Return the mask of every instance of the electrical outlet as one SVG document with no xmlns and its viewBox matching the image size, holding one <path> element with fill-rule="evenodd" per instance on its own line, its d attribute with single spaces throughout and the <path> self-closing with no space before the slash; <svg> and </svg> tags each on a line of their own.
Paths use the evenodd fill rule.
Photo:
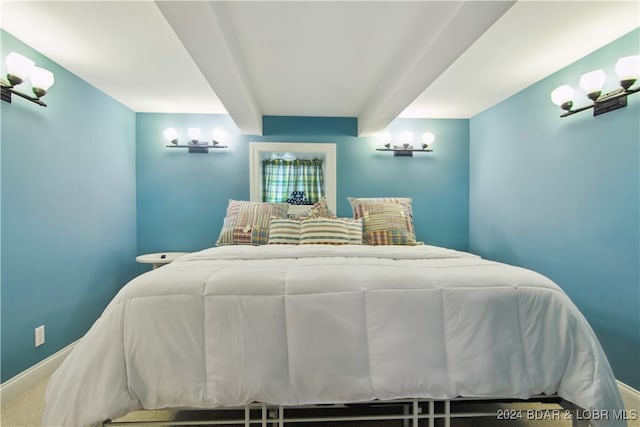
<svg viewBox="0 0 640 427">
<path fill-rule="evenodd" d="M 42 325 L 36 328 L 35 329 L 35 347 L 42 346 L 45 342 L 45 327 L 46 326 Z"/>
</svg>

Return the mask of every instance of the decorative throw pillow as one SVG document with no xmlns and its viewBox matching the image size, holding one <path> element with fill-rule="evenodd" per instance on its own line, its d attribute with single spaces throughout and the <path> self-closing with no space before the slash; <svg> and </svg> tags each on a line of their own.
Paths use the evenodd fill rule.
<svg viewBox="0 0 640 427">
<path fill-rule="evenodd" d="M 300 244 L 349 244 L 349 233 L 346 219 L 342 218 L 313 218 L 309 219 L 301 220 L 300 231 L 301 229 L 300 240 Z"/>
<path fill-rule="evenodd" d="M 285 218 L 289 206 L 285 203 L 277 203 L 255 202 L 229 200 L 227 210 L 222 229 L 216 243 L 217 246 L 240 244 L 253 245 L 262 245 L 268 243 L 269 228 L 270 222 L 272 217 Z"/>
<path fill-rule="evenodd" d="M 327 198 L 323 196 L 320 200 L 308 209 L 297 215 L 292 215 L 291 218 L 303 219 L 324 217 L 327 218 L 336 218 L 336 216 L 330 209 L 327 203 L 326 199 Z"/>
<path fill-rule="evenodd" d="M 354 244 L 361 245 L 363 241 L 363 221 L 360 217 L 360 219 L 347 219 L 348 234 L 349 240 L 349 244 Z"/>
<path fill-rule="evenodd" d="M 296 245 L 300 243 L 300 233 L 301 225 L 299 220 L 282 218 L 272 218 L 270 222 L 268 244 L 292 244 Z"/>
<path fill-rule="evenodd" d="M 411 198 L 349 198 L 355 218 L 363 220 L 363 243 L 371 245 L 417 245 L 416 241 L 412 217 Z"/>
</svg>

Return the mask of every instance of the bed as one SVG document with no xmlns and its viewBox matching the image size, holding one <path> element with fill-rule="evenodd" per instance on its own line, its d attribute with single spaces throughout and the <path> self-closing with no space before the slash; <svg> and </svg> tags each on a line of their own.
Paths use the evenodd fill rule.
<svg viewBox="0 0 640 427">
<path fill-rule="evenodd" d="M 489 261 L 468 253 L 431 246 L 305 245 L 219 246 L 184 256 L 166 266 L 137 277 L 122 289 L 52 378 L 47 390 L 43 424 L 85 426 L 121 416 L 132 410 L 175 407 L 206 408 L 237 406 L 257 401 L 277 405 L 294 405 L 416 398 L 448 399 L 459 396 L 472 397 L 501 396 L 519 398 L 554 393 L 588 411 L 622 409 L 622 404 L 612 372 L 600 346 L 586 320 L 558 286 L 534 271 Z"/>
</svg>

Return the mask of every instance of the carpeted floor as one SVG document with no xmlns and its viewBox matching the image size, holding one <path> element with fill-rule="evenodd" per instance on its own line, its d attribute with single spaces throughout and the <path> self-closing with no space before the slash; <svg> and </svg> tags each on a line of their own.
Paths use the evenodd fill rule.
<svg viewBox="0 0 640 427">
<path fill-rule="evenodd" d="M 470 406 L 465 404 L 455 403 L 455 411 L 490 412 L 505 414 L 523 415 L 523 419 L 515 420 L 498 420 L 495 416 L 479 418 L 466 418 L 452 419 L 450 427 L 571 427 L 571 421 L 565 417 L 565 412 L 556 403 L 526 403 L 518 402 L 507 404 L 486 404 Z M 45 381 L 35 386 L 13 401 L 3 406 L 0 416 L 0 425 L 6 427 L 33 427 L 40 426 L 40 421 L 44 407 L 44 393 L 47 381 Z M 230 411 L 178 411 L 162 410 L 160 411 L 143 411 L 131 413 L 116 421 L 154 421 L 153 425 L 162 426 L 164 421 L 183 421 L 187 422 L 198 420 L 229 420 Z M 291 427 L 401 427 L 404 423 L 400 420 L 385 421 L 353 421 L 286 423 Z M 338 409 L 346 415 L 357 413 L 375 414 L 382 409 L 372 409 L 364 405 L 353 405 L 346 408 Z M 540 420 L 530 419 L 532 415 L 538 418 L 558 416 L 559 420 Z M 302 417 L 311 414 L 310 410 L 304 410 L 291 414 Z M 313 409 L 313 416 L 323 415 L 328 409 Z M 629 422 L 629 427 L 640 427 L 640 419 Z M 436 420 L 435 426 L 440 427 L 444 425 L 443 420 Z M 428 426 L 427 420 L 421 420 L 420 426 Z M 231 427 L 231 423 L 223 425 Z M 510 409 L 513 412 L 503 412 Z"/>
</svg>

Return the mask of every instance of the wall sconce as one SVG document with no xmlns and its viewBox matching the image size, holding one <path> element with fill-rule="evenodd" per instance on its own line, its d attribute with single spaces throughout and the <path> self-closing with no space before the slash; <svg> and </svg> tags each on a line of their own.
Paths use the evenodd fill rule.
<svg viewBox="0 0 640 427">
<path fill-rule="evenodd" d="M 48 106 L 40 98 L 44 96 L 49 88 L 54 84 L 54 77 L 53 73 L 45 69 L 35 66 L 34 61 L 12 51 L 6 58 L 7 74 L 7 80 L 0 79 L 1 93 L 1 99 L 6 102 L 12 103 L 12 93 L 44 107 Z M 27 79 L 31 80 L 32 90 L 35 96 L 31 96 L 15 89 L 15 86 L 22 84 Z"/>
<path fill-rule="evenodd" d="M 187 144 L 179 144 L 178 135 L 177 131 L 173 128 L 168 128 L 164 130 L 163 134 L 166 140 L 171 143 L 166 145 L 167 148 L 187 148 L 189 153 L 208 153 L 210 149 L 222 149 L 228 147 L 225 145 L 220 145 L 220 141 L 225 139 L 225 135 L 224 131 L 218 128 L 214 129 L 212 133 L 212 142 L 204 141 L 200 141 L 201 133 L 201 128 L 188 128 L 187 133 L 189 140 Z"/>
<path fill-rule="evenodd" d="M 389 151 L 394 153 L 394 156 L 408 157 L 412 157 L 414 152 L 430 152 L 434 151 L 430 147 L 436 136 L 429 132 L 424 133 L 422 136 L 422 141 L 421 148 L 415 148 L 410 144 L 413 140 L 413 133 L 409 131 L 404 131 L 399 134 L 396 139 L 399 144 L 391 146 L 392 139 L 392 135 L 387 131 L 380 133 L 379 139 L 384 144 L 384 148 L 377 148 L 376 151 Z"/>
<path fill-rule="evenodd" d="M 595 116 L 619 109 L 627 106 L 627 96 L 640 91 L 640 87 L 633 89 L 629 89 L 637 80 L 640 75 L 640 55 L 626 57 L 620 58 L 617 62 L 615 68 L 621 87 L 609 93 L 602 95 L 602 87 L 606 79 L 606 75 L 602 69 L 590 72 L 581 76 L 580 81 L 580 86 L 587 96 L 594 103 L 574 110 L 572 110 L 573 105 L 574 91 L 570 86 L 564 85 L 557 88 L 551 92 L 551 99 L 553 103 L 559 106 L 566 112 L 559 117 L 566 117 L 573 114 L 593 108 L 593 116 Z"/>
</svg>

